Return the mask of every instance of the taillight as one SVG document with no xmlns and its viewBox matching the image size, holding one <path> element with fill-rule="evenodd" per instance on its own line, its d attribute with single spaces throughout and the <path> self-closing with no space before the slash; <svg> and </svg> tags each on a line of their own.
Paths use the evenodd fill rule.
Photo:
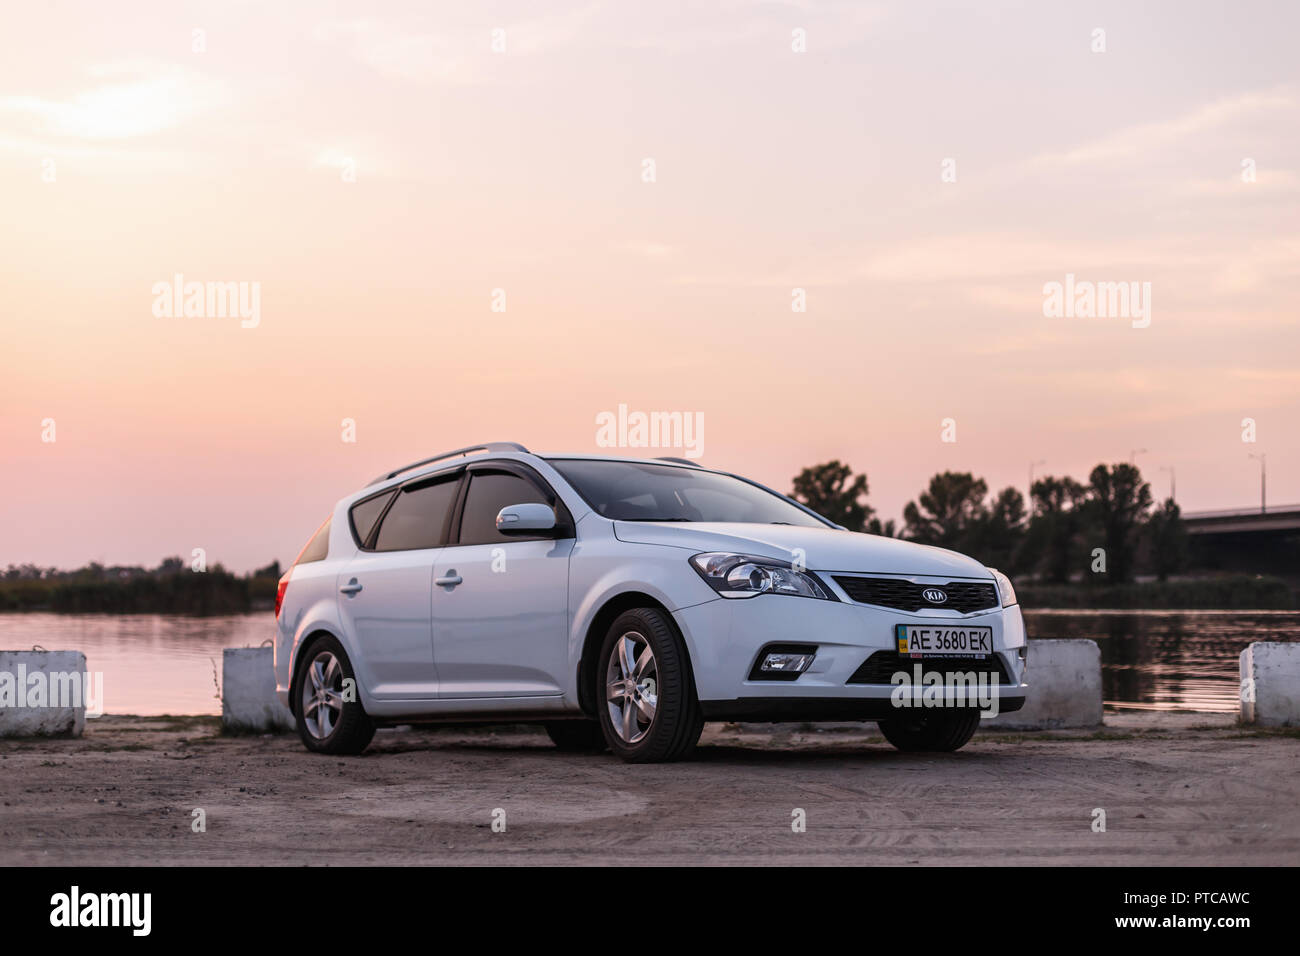
<svg viewBox="0 0 1300 956">
<path fill-rule="evenodd" d="M 280 614 L 284 598 L 292 571 L 292 567 L 282 575 L 278 582 L 275 603 L 275 615 L 278 620 Z"/>
</svg>

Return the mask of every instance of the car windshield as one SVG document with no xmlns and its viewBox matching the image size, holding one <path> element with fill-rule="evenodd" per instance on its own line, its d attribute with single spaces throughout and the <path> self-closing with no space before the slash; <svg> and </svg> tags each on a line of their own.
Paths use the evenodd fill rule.
<svg viewBox="0 0 1300 956">
<path fill-rule="evenodd" d="M 731 476 L 692 468 L 650 463 L 592 459 L 555 459 L 550 462 L 595 511 L 607 519 L 636 521 L 717 522 L 737 522 L 822 527 L 826 525 L 794 504 L 773 493 Z"/>
</svg>

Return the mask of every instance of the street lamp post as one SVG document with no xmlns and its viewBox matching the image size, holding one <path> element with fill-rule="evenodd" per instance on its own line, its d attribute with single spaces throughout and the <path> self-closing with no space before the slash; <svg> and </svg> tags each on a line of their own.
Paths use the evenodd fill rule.
<svg viewBox="0 0 1300 956">
<path fill-rule="evenodd" d="M 1174 466 L 1161 466 L 1161 471 L 1168 471 L 1170 475 L 1171 487 L 1170 499 L 1176 501 L 1176 478 Z"/>
<path fill-rule="evenodd" d="M 1130 450 L 1130 464 L 1136 466 L 1136 459 L 1138 455 L 1147 453 L 1149 449 L 1142 448 Z"/>
<path fill-rule="evenodd" d="M 1248 453 L 1250 458 L 1257 459 L 1260 463 L 1261 513 L 1266 513 L 1266 454 L 1262 453 L 1258 454 L 1252 453 Z"/>
<path fill-rule="evenodd" d="M 1032 492 L 1034 472 L 1036 466 L 1042 465 L 1046 464 L 1046 460 L 1039 460 L 1029 462 L 1028 475 L 1028 492 L 1026 502 L 1030 510 L 1032 510 Z"/>
</svg>

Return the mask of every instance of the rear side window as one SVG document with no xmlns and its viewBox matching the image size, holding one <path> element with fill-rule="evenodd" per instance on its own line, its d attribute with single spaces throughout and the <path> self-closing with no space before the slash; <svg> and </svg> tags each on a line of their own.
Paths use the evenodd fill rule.
<svg viewBox="0 0 1300 956">
<path fill-rule="evenodd" d="M 350 510 L 350 518 L 355 539 L 363 547 L 368 541 L 376 521 L 394 493 L 390 491 L 385 493 L 366 499 L 354 505 Z"/>
<path fill-rule="evenodd" d="M 529 503 L 554 504 L 551 496 L 543 494 L 532 482 L 513 474 L 492 472 L 475 472 L 471 477 L 461 520 L 459 543 L 465 545 L 527 540 L 518 536 L 506 536 L 497 531 L 495 521 L 500 509 L 511 505 Z"/>
<path fill-rule="evenodd" d="M 332 519 L 326 520 L 305 546 L 295 561 L 294 565 L 325 560 L 328 554 L 329 537 Z"/>
<path fill-rule="evenodd" d="M 434 483 L 401 490 L 382 520 L 375 545 L 376 551 L 391 551 L 433 548 L 440 545 L 443 528 L 458 488 L 458 476 Z"/>
</svg>

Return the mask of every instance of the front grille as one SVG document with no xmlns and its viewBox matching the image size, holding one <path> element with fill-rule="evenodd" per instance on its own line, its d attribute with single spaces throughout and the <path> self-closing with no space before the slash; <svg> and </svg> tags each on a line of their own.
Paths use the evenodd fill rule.
<svg viewBox="0 0 1300 956">
<path fill-rule="evenodd" d="M 923 675 L 934 671 L 944 675 L 945 684 L 950 673 L 974 674 L 987 673 L 991 682 L 995 675 L 999 684 L 1008 684 L 1012 682 L 1000 655 L 995 653 L 989 659 L 978 659 L 954 657 L 928 657 L 916 659 L 899 655 L 896 651 L 882 650 L 874 653 L 856 670 L 846 683 L 851 684 L 890 684 L 895 673 L 903 671 L 912 677 L 916 663 L 921 664 Z"/>
<path fill-rule="evenodd" d="M 996 587 L 991 583 L 963 582 L 951 582 L 942 585 L 918 584 L 906 580 L 838 575 L 833 578 L 854 602 L 907 611 L 916 611 L 922 609 L 952 609 L 964 613 L 998 607 Z M 921 594 L 927 589 L 937 587 L 947 593 L 947 601 L 937 604 L 927 601 Z"/>
</svg>

